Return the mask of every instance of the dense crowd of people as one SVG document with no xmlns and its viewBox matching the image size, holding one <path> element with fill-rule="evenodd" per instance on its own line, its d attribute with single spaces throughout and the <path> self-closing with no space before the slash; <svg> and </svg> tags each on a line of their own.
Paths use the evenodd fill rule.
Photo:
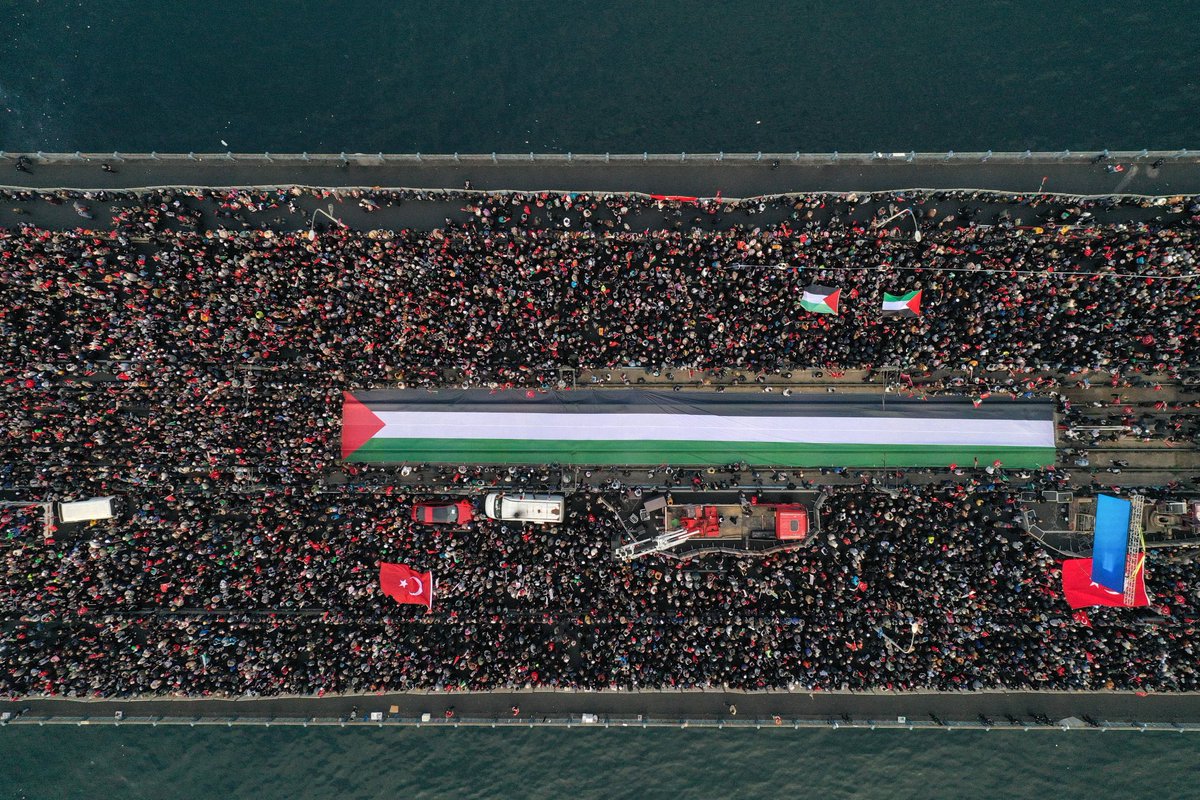
<svg viewBox="0 0 1200 800">
<path fill-rule="evenodd" d="M 696 216 L 685 225 L 630 230 L 629 218 L 667 203 L 642 198 L 504 194 L 472 196 L 469 219 L 432 230 L 362 231 L 331 225 L 324 231 L 204 228 L 183 197 L 141 202 L 116 214 L 113 232 L 54 231 L 29 227 L 4 233 L 0 280 L 20 290 L 5 313 L 6 345 L 24 363 L 115 359 L 144 369 L 203 363 L 293 367 L 348 381 L 390 380 L 442 384 L 448 372 L 472 383 L 549 383 L 562 365 L 591 370 L 621 366 L 774 370 L 898 365 L 914 369 L 1114 370 L 1175 374 L 1196 368 L 1200 317 L 1193 280 L 1172 279 L 1198 270 L 1200 199 L 1175 220 L 1090 224 L 1079 205 L 1068 206 L 1069 224 L 1057 224 L 1052 207 L 1025 209 L 1037 226 L 1002 217 L 993 225 L 940 217 L 918 242 L 896 222 L 877 227 L 855 215 L 861 198 L 814 196 L 780 199 L 771 207 L 786 220 L 761 226 L 752 222 L 705 227 L 715 210 L 675 204 L 676 212 Z M 841 314 L 807 315 L 798 306 L 801 290 L 812 283 L 843 289 Z M 923 289 L 923 314 L 916 320 L 881 317 L 882 293 Z M 269 195 L 233 194 L 219 205 L 245 211 L 296 201 L 282 192 Z"/>
<path fill-rule="evenodd" d="M 32 511 L 8 510 L 2 600 L 11 615 L 0 651 L 0 693 L 11 695 L 251 694 L 367 692 L 433 687 L 480 689 L 515 686 L 655 688 L 662 687 L 969 689 L 992 688 L 1195 690 L 1200 684 L 1196 562 L 1157 557 L 1148 568 L 1159 625 L 1130 626 L 1129 611 L 1095 608 L 1083 622 L 1063 603 L 1055 558 L 1016 527 L 1015 493 L 958 486 L 890 495 L 868 486 L 835 489 L 824 504 L 821 533 L 808 547 L 762 557 L 706 556 L 702 564 L 650 558 L 621 567 L 612 558 L 613 519 L 592 495 L 580 496 L 566 525 L 551 530 L 483 520 L 462 531 L 413 524 L 402 495 L 299 491 L 242 498 L 199 495 L 169 499 L 133 492 L 128 522 L 57 541 L 44 541 L 39 517 Z M 377 563 L 382 557 L 433 571 L 439 581 L 435 609 L 396 605 L 379 592 Z"/>
<path fill-rule="evenodd" d="M 712 556 L 697 565 L 656 558 L 624 565 L 613 560 L 614 520 L 592 485 L 577 493 L 568 523 L 547 529 L 481 520 L 462 531 L 413 524 L 413 493 L 390 467 L 352 467 L 348 486 L 327 480 L 337 464 L 341 391 L 381 384 L 553 388 L 565 366 L 620 380 L 622 368 L 762 374 L 900 366 L 904 392 L 1051 394 L 1086 371 L 1186 377 L 1198 369 L 1200 296 L 1192 275 L 1200 255 L 1200 203 L 1185 198 L 1157 207 L 955 193 L 873 197 L 809 195 L 751 201 L 682 202 L 627 195 L 358 192 L 361 210 L 382 216 L 406 204 L 458 202 L 464 212 L 433 229 L 285 228 L 271 218 L 314 198 L 298 190 L 263 193 L 198 190 L 130 196 L 53 194 L 59 202 L 119 204 L 111 228 L 55 230 L 30 225 L 0 230 L 0 449 L 0 492 L 13 501 L 116 494 L 123 505 L 117 520 L 44 532 L 40 507 L 0 506 L 0 695 L 270 694 L 529 685 L 562 687 L 1043 688 L 1196 689 L 1196 563 L 1157 557 L 1148 567 L 1158 624 L 1135 625 L 1129 611 L 1095 610 L 1084 623 L 1061 600 L 1055 559 L 1014 527 L 1016 489 L 980 471 L 891 495 L 865 483 L 832 489 L 812 546 L 761 558 Z M 1100 418 L 1141 438 L 1195 444 L 1194 402 L 1073 408 L 1059 396 L 1064 419 Z M 379 560 L 401 561 L 439 576 L 434 613 L 395 605 L 378 590 Z M 843 288 L 840 315 L 807 315 L 797 303 L 809 283 Z M 922 317 L 881 317 L 882 292 L 925 291 Z M 889 217 L 896 202 L 916 210 L 925 231 L 919 242 Z M 937 371 L 1008 371 L 997 386 L 933 376 Z M 466 485 L 498 481 L 495 472 L 471 465 L 440 479 Z M 554 480 L 552 470 L 533 468 L 501 476 L 527 486 Z M 1034 488 L 1062 480 L 1053 472 L 1021 477 Z M 9 191 L 6 201 L 33 203 L 47 198 Z M 1139 221 L 1098 222 L 1108 212 Z"/>
</svg>

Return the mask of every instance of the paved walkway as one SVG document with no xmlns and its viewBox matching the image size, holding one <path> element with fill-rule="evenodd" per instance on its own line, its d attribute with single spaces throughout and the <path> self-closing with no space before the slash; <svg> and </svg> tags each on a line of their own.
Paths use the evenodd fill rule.
<svg viewBox="0 0 1200 800">
<path fill-rule="evenodd" d="M 468 179 L 476 189 L 558 189 L 568 191 L 635 191 L 658 194 L 741 197 L 804 191 L 876 191 L 924 187 L 990 189 L 1029 193 L 1040 191 L 1091 195 L 1126 194 L 1165 195 L 1200 192 L 1200 154 L 1167 158 L 1157 168 L 1155 156 L 1091 163 L 1091 158 L 1046 156 L 962 161 L 919 159 L 909 164 L 902 156 L 881 160 L 863 156 L 806 158 L 797 164 L 785 157 L 744 162 L 690 159 L 685 162 L 615 158 L 611 163 L 578 160 L 569 163 L 558 156 L 529 161 L 521 157 L 506 157 L 494 164 L 489 156 L 437 157 L 393 159 L 380 163 L 378 156 L 349 156 L 344 167 L 339 157 L 322 157 L 310 162 L 278 157 L 269 162 L 261 155 L 234 156 L 214 155 L 121 161 L 96 157 L 80 160 L 68 157 L 46 163 L 35 160 L 28 173 L 15 171 L 11 153 L 1 164 L 0 185 L 37 187 L 113 188 L 160 186 L 217 186 L 284 185 L 384 187 L 461 188 Z M 115 173 L 101 171 L 101 163 L 114 165 Z M 1120 173 L 1107 170 L 1120 164 Z"/>
<path fill-rule="evenodd" d="M 475 218 L 464 210 L 465 200 L 434 192 L 424 198 L 390 202 L 371 212 L 362 208 L 353 188 L 294 195 L 291 204 L 259 211 L 238 210 L 234 217 L 219 216 L 217 202 L 183 197 L 184 205 L 199 211 L 204 229 L 266 227 L 279 231 L 307 230 L 313 224 L 322 229 L 333 224 L 331 218 L 355 230 L 433 230 L 451 221 L 463 224 Z M 1074 219 L 1069 202 L 1057 200 L 1040 204 L 1037 208 L 978 197 L 967 204 L 961 198 L 913 205 L 925 233 L 949 224 L 972 222 L 989 225 L 1008 218 L 1018 225 L 1041 225 L 1047 220 L 1061 220 L 1064 212 Z M 70 202 L 40 198 L 0 200 L 0 228 L 34 224 L 47 229 L 109 229 L 116 209 L 130 205 L 123 199 L 89 199 L 85 203 L 93 219 L 82 218 Z M 635 211 L 623 220 L 633 230 L 687 227 L 722 230 L 738 225 L 756 227 L 780 224 L 792 214 L 790 206 L 779 204 L 756 210 L 722 208 L 712 214 L 694 208 Z M 248 168 L 235 174 L 176 175 L 170 165 L 152 174 L 127 175 L 124 169 L 115 176 L 74 165 L 35 167 L 33 176 L 12 172 L 14 178 L 30 178 L 31 185 L 46 186 L 75 182 L 94 190 L 135 186 L 148 180 L 165 181 L 209 180 L 222 186 L 235 179 L 245 182 L 263 179 Z M 823 207 L 806 211 L 816 223 L 825 223 L 837 214 L 841 223 L 871 224 L 880 208 L 889 216 L 910 204 L 884 197 L 858 203 L 830 202 Z M 1187 215 L 1184 204 L 1145 207 L 1125 205 L 1110 209 L 1095 208 L 1092 223 L 1134 222 L 1154 219 L 1171 224 Z M 452 169 L 431 169 L 422 174 L 392 176 L 399 187 L 436 181 L 439 188 L 462 189 L 464 178 Z M 325 174 L 323 166 L 272 174 L 286 184 L 322 185 L 317 182 L 345 180 L 347 173 Z M 711 175 L 719 179 L 731 169 L 745 181 L 744 192 L 764 191 L 770 186 L 753 184 L 757 177 L 772 183 L 774 173 L 752 174 L 754 167 L 716 168 Z M 573 181 L 559 184 L 565 190 L 586 190 L 597 185 L 568 168 L 567 172 L 544 171 L 544 180 Z M 531 176 L 528 183 L 472 180 L 472 187 L 538 189 L 548 185 Z M 655 181 L 633 174 L 628 183 L 606 183 L 607 189 L 645 190 Z M 562 222 L 535 210 L 529 225 L 556 227 Z M 386 168 L 363 167 L 364 174 L 356 180 L 386 179 Z M 903 236 L 911 235 L 911 222 L 905 219 L 890 224 Z M 689 180 L 706 180 L 703 169 L 690 166 L 673 170 L 688 170 Z M 497 175 L 509 174 L 504 167 L 484 167 Z M 674 185 L 670 192 L 685 191 Z M 145 170 L 143 164 L 128 169 Z"/>
<path fill-rule="evenodd" d="M 41 700 L 0 702 L 0 711 L 17 711 L 28 708 L 30 715 L 88 716 L 97 719 L 110 718 L 120 709 L 128 716 L 217 717 L 344 718 L 357 708 L 361 715 L 378 710 L 387 715 L 394 704 L 401 718 L 418 718 L 425 712 L 441 723 L 448 708 L 453 707 L 457 718 L 512 718 L 512 706 L 519 706 L 521 719 L 537 720 L 589 713 L 620 719 L 705 720 L 730 719 L 730 705 L 736 706 L 737 718 L 838 719 L 893 721 L 899 716 L 928 721 L 930 713 L 944 720 L 974 721 L 980 713 L 1004 725 L 1008 715 L 1027 721 L 1039 713 L 1056 720 L 1073 716 L 1112 722 L 1192 722 L 1200 720 L 1200 694 L 1157 694 L 1141 697 L 1133 693 L 1037 692 L 891 693 L 870 694 L 786 692 L 662 691 L 630 692 L 584 692 L 533 690 L 468 693 L 440 692 L 310 698 L 101 701 Z"/>
</svg>

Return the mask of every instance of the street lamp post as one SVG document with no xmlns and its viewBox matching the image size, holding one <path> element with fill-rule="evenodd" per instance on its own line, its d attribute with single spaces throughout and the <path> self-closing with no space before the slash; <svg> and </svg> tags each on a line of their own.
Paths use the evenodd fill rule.
<svg viewBox="0 0 1200 800">
<path fill-rule="evenodd" d="M 873 227 L 881 227 L 892 221 L 906 214 L 910 215 L 914 224 L 914 231 L 913 240 L 918 243 L 922 241 L 922 233 L 919 227 L 919 222 L 913 210 L 909 207 L 902 210 L 882 221 L 874 223 Z"/>
<path fill-rule="evenodd" d="M 310 223 L 310 228 L 308 235 L 310 240 L 315 237 L 315 222 L 318 214 L 324 215 L 341 227 L 347 227 L 345 223 L 332 215 L 332 206 L 331 204 L 329 212 L 319 208 L 314 210 Z"/>
<path fill-rule="evenodd" d="M 913 621 L 910 625 L 911 636 L 909 644 L 907 648 L 900 648 L 899 644 L 892 639 L 882 628 L 878 628 L 878 632 L 887 645 L 904 654 L 911 654 L 915 646 L 915 636 L 922 631 L 922 625 L 920 621 Z"/>
</svg>

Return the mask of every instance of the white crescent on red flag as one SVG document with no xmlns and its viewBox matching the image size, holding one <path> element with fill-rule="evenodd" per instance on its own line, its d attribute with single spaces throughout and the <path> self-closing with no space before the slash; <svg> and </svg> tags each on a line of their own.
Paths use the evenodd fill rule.
<svg viewBox="0 0 1200 800">
<path fill-rule="evenodd" d="M 384 594 L 391 597 L 401 603 L 423 605 L 428 609 L 432 608 L 434 585 L 432 572 L 419 572 L 406 565 L 380 562 L 380 587 Z"/>
<path fill-rule="evenodd" d="M 1128 579 L 1133 581 L 1133 602 L 1126 605 L 1123 593 L 1112 591 L 1092 581 L 1091 574 L 1093 560 L 1089 558 L 1083 559 L 1065 559 L 1062 564 L 1062 585 L 1065 598 L 1071 609 L 1077 609 L 1092 606 L 1137 607 L 1149 605 L 1149 598 L 1145 587 L 1143 561 Z"/>
</svg>

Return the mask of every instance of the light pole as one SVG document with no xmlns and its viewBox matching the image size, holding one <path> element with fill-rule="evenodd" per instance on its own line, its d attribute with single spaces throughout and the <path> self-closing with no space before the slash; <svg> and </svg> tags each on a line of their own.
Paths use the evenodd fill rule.
<svg viewBox="0 0 1200 800">
<path fill-rule="evenodd" d="M 905 654 L 911 654 L 915 646 L 915 637 L 922 629 L 922 624 L 918 621 L 913 621 L 910 625 L 911 636 L 909 644 L 907 648 L 900 648 L 899 644 L 886 634 L 882 628 L 878 628 L 878 632 L 888 646 Z"/>
<path fill-rule="evenodd" d="M 886 395 L 890 392 L 894 376 L 898 384 L 900 369 L 899 365 L 889 364 L 880 366 L 880 368 L 884 384 L 884 389 L 881 395 L 881 407 L 886 410 Z"/>
<path fill-rule="evenodd" d="M 913 240 L 918 243 L 922 241 L 922 234 L 919 226 L 919 222 L 913 210 L 909 207 L 902 210 L 884 220 L 874 223 L 873 227 L 880 228 L 893 220 L 906 214 L 910 215 L 914 224 L 914 231 Z"/>
<path fill-rule="evenodd" d="M 322 214 L 341 227 L 346 228 L 346 224 L 332 215 L 332 204 L 329 211 L 318 208 L 313 213 L 308 234 L 310 240 L 315 239 L 315 221 L 318 214 Z"/>
</svg>

